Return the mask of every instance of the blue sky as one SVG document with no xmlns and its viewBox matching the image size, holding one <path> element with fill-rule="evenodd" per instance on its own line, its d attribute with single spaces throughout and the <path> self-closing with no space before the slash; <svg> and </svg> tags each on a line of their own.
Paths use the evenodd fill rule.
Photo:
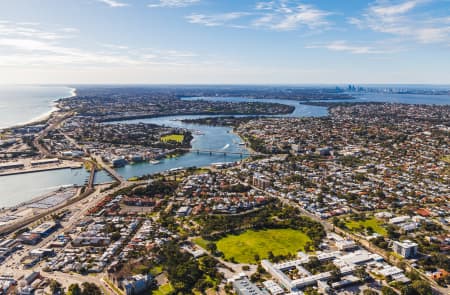
<svg viewBox="0 0 450 295">
<path fill-rule="evenodd" d="M 450 84 L 450 0 L 364 0 L 316 1 L 278 0 L 269 1 L 255 0 L 4 0 L 0 2 L 0 83 L 136 83 L 233 84 L 392 83 Z"/>
</svg>

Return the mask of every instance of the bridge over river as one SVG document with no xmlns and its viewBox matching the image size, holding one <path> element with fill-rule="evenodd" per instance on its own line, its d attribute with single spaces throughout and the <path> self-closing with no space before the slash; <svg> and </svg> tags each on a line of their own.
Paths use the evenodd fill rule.
<svg viewBox="0 0 450 295">
<path fill-rule="evenodd" d="M 238 155 L 242 157 L 245 156 L 259 156 L 264 154 L 248 151 L 228 151 L 224 150 L 204 149 L 197 149 L 193 148 L 195 149 L 182 149 L 182 150 L 194 153 L 201 154 L 210 154 L 211 156 L 214 154 L 220 154 L 225 156 L 228 155 Z"/>
</svg>

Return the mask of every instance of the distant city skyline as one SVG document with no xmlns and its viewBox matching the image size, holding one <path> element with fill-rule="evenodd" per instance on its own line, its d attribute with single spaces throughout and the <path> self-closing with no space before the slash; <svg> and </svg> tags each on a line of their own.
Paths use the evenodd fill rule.
<svg viewBox="0 0 450 295">
<path fill-rule="evenodd" d="M 249 0 L 214 1 L 210 0 L 7 0 L 0 2 L 0 84 L 181 84 L 400 84 L 450 84 L 450 0 L 380 0 L 372 1 L 350 0 L 343 1 Z"/>
</svg>

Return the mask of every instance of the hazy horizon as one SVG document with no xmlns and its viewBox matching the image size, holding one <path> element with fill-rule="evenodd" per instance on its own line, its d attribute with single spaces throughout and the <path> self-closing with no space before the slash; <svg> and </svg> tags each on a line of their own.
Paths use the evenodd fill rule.
<svg viewBox="0 0 450 295">
<path fill-rule="evenodd" d="M 428 87 L 439 88 L 443 87 L 445 88 L 450 87 L 450 84 L 428 84 L 412 83 L 408 84 L 400 83 L 359 83 L 355 82 L 343 83 L 333 83 L 306 83 L 305 84 L 299 83 L 258 83 L 248 84 L 226 83 L 194 83 L 190 84 L 176 83 L 90 83 L 92 84 L 86 83 L 12 83 L 6 84 L 0 83 L 0 87 L 5 86 L 49 86 L 74 87 L 92 87 L 94 86 L 107 87 L 119 86 L 140 87 L 215 87 L 213 86 L 222 87 L 230 86 L 233 87 L 346 87 L 350 85 L 365 87 L 410 87 L 415 88 Z"/>
</svg>

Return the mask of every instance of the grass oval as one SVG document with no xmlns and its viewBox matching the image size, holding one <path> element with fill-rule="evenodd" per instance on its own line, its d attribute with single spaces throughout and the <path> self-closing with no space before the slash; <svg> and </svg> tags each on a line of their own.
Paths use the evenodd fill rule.
<svg viewBox="0 0 450 295">
<path fill-rule="evenodd" d="M 218 250 L 224 253 L 226 259 L 230 259 L 233 257 L 236 262 L 241 263 L 255 263 L 254 255 L 259 255 L 260 259 L 264 259 L 268 257 L 268 252 L 271 251 L 275 255 L 286 255 L 290 253 L 295 254 L 299 251 L 303 251 L 306 243 L 311 240 L 306 234 L 300 231 L 292 229 L 270 229 L 266 230 L 261 230 L 257 231 L 253 230 L 248 230 L 238 235 L 229 235 L 216 242 Z"/>
</svg>

